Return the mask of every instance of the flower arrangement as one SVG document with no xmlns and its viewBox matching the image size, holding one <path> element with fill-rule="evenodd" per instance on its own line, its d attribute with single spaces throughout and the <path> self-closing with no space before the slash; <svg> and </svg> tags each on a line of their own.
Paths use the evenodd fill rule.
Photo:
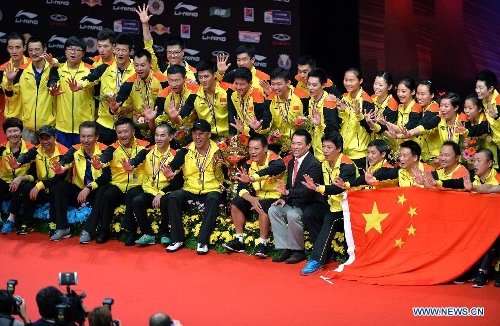
<svg viewBox="0 0 500 326">
<path fill-rule="evenodd" d="M 284 137 L 280 131 L 276 129 L 269 132 L 267 136 L 268 136 L 268 144 L 271 145 L 276 145 L 280 146 L 280 151 L 284 153 L 288 152 L 290 148 L 290 141 L 288 138 Z"/>
<path fill-rule="evenodd" d="M 191 127 L 186 125 L 181 125 L 176 131 L 174 135 L 174 138 L 179 145 L 182 146 L 188 138 L 190 134 Z M 173 125 L 171 124 L 170 124 L 171 126 Z"/>
<path fill-rule="evenodd" d="M 97 95 L 99 96 L 94 96 L 98 101 L 103 102 L 107 102 L 111 100 L 116 98 L 117 94 L 117 93 L 110 91 L 108 91 L 103 94 Z"/>
<path fill-rule="evenodd" d="M 478 142 L 476 138 L 466 137 L 465 138 L 459 137 L 461 138 L 459 142 L 460 147 L 462 155 L 462 159 L 465 164 L 470 168 L 474 167 L 473 166 L 474 160 L 474 156 L 477 151 L 480 147 Z"/>
<path fill-rule="evenodd" d="M 312 125 L 312 122 L 310 118 L 305 116 L 299 116 L 294 119 L 294 123 L 297 128 L 300 129 L 310 130 Z"/>
</svg>

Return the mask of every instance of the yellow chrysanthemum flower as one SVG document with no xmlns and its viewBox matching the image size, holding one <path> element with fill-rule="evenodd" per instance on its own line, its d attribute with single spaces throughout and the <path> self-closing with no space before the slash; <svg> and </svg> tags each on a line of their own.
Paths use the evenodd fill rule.
<svg viewBox="0 0 500 326">
<path fill-rule="evenodd" d="M 245 244 L 249 244 L 255 240 L 254 237 L 250 236 L 249 236 L 245 238 L 244 242 Z"/>
<path fill-rule="evenodd" d="M 305 244 L 305 248 L 306 250 L 310 250 L 313 246 L 310 241 L 306 241 Z"/>
<path fill-rule="evenodd" d="M 49 229 L 52 230 L 56 230 L 57 227 L 56 224 L 57 223 L 51 222 L 49 224 Z"/>
<path fill-rule="evenodd" d="M 119 232 L 122 230 L 121 225 L 121 224 L 117 222 L 118 223 L 113 224 L 113 229 L 116 230 L 114 231 L 118 233 Z"/>
</svg>

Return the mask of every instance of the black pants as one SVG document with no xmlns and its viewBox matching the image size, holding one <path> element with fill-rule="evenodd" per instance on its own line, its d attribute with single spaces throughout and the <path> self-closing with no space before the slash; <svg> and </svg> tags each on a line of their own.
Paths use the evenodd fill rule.
<svg viewBox="0 0 500 326">
<path fill-rule="evenodd" d="M 107 128 L 98 123 L 97 124 L 97 125 L 99 133 L 99 142 L 104 143 L 102 144 L 110 145 L 115 142 L 116 142 L 117 138 L 116 130 Z"/>
<path fill-rule="evenodd" d="M 132 202 L 135 217 L 140 228 L 142 234 L 154 235 L 151 225 L 151 221 L 148 216 L 147 211 L 148 209 L 153 208 L 152 202 L 155 196 L 151 194 L 147 193 L 142 193 L 134 198 Z M 168 194 L 161 196 L 160 202 L 161 220 L 159 231 L 160 236 L 168 236 L 168 223 L 169 225 L 168 211 L 166 210 L 168 198 Z"/>
<path fill-rule="evenodd" d="M 100 220 L 101 230 L 109 232 L 110 227 L 114 213 L 114 210 L 119 206 L 124 203 L 126 207 L 122 223 L 122 227 L 131 231 L 135 231 L 137 224 L 133 215 L 132 199 L 143 192 L 141 185 L 130 189 L 127 193 L 123 193 L 117 185 L 107 184 L 109 185 L 97 188 L 91 214 L 85 223 L 84 230 L 91 234 L 95 232 L 95 231 Z"/>
<path fill-rule="evenodd" d="M 67 216 L 67 212 L 68 206 L 72 206 L 77 207 L 81 205 L 78 202 L 77 197 L 82 190 L 76 185 L 65 180 L 60 180 L 50 189 L 49 198 L 50 206 L 54 208 L 55 213 L 56 227 L 58 229 L 65 229 L 69 227 Z M 95 192 L 90 192 L 87 197 L 87 201 L 92 207 L 93 200 L 95 196 Z"/>
<path fill-rule="evenodd" d="M 342 211 L 340 212 L 329 212 L 324 218 L 324 222 L 320 232 L 313 246 L 313 250 L 311 254 L 310 259 L 315 260 L 321 263 L 321 264 L 325 264 L 331 256 L 332 252 L 332 241 L 334 238 L 336 232 L 341 232 L 344 230 L 343 225 L 343 215 Z"/>
<path fill-rule="evenodd" d="M 24 182 L 19 185 L 19 187 L 23 187 L 19 193 L 19 196 L 14 195 L 9 209 L 9 213 L 18 214 L 20 207 L 21 202 L 23 206 L 23 212 L 22 221 L 29 225 L 34 225 L 34 212 L 37 204 L 46 204 L 49 200 L 49 196 L 46 190 L 40 190 L 37 196 L 36 200 L 30 200 L 30 194 L 31 190 L 35 187 L 35 182 Z M 55 222 L 55 214 L 52 205 L 49 210 L 50 216 L 50 222 Z"/>
<path fill-rule="evenodd" d="M 198 238 L 198 243 L 209 244 L 209 238 L 215 227 L 216 218 L 217 218 L 222 195 L 217 192 L 211 192 L 202 195 L 194 194 L 181 189 L 171 193 L 164 207 L 164 203 L 162 201 L 162 210 L 167 209 L 171 225 L 171 236 L 172 242 L 183 242 L 184 238 L 183 215 L 183 210 L 187 209 L 188 201 L 189 200 L 197 201 L 204 204 L 204 210 L 203 219 Z"/>
<path fill-rule="evenodd" d="M 500 237 L 498 237 L 492 246 L 484 255 L 481 259 L 479 268 L 484 271 L 488 272 L 489 271 L 496 252 L 497 257 L 499 257 L 500 253 Z"/>
<path fill-rule="evenodd" d="M 315 243 L 324 225 L 326 216 L 330 212 L 330 208 L 328 204 L 322 204 L 316 203 L 311 205 L 304 208 L 303 211 L 303 219 L 305 223 L 311 239 L 311 243 Z"/>
</svg>

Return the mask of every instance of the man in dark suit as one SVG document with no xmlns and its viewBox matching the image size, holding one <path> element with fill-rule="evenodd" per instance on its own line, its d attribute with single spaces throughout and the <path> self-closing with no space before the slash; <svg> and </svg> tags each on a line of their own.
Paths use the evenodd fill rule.
<svg viewBox="0 0 500 326">
<path fill-rule="evenodd" d="M 288 264 L 294 264 L 299 262 L 305 260 L 306 256 L 304 250 L 304 220 L 310 217 L 317 218 L 322 218 L 328 213 L 329 207 L 324 196 L 309 189 L 303 184 L 305 174 L 309 175 L 317 184 L 321 184 L 323 180 L 321 164 L 314 156 L 310 150 L 312 138 L 309 132 L 303 129 L 297 129 L 292 136 L 291 149 L 293 157 L 288 164 L 288 174 L 286 186 L 280 181 L 277 189 L 283 196 L 273 203 L 268 212 L 272 227 L 273 235 L 276 249 L 282 249 L 280 256 L 274 258 L 273 262 L 284 262 Z"/>
</svg>

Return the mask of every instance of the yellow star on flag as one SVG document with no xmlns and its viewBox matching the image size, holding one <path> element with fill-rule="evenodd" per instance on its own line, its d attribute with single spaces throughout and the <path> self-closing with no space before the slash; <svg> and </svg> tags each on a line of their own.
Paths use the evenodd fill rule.
<svg viewBox="0 0 500 326">
<path fill-rule="evenodd" d="M 398 194 L 398 204 L 399 204 L 403 205 L 404 203 L 407 199 L 406 199 L 404 194 L 403 193 L 400 197 Z"/>
<path fill-rule="evenodd" d="M 410 207 L 410 210 L 408 211 L 408 215 L 409 213 L 412 218 L 414 215 L 418 215 L 416 211 L 417 210 L 416 206 L 414 209 L 414 207 Z"/>
<path fill-rule="evenodd" d="M 367 222 L 365 228 L 365 234 L 372 228 L 376 230 L 380 233 L 382 233 L 381 224 L 381 222 L 390 214 L 388 213 L 379 213 L 378 209 L 377 204 L 378 203 L 374 202 L 373 207 L 371 213 L 362 213 L 362 214 L 366 221 Z"/>
<path fill-rule="evenodd" d="M 395 241 L 395 248 L 397 245 L 400 249 L 402 246 L 405 242 L 401 240 L 403 239 L 400 238 L 396 240 Z"/>
<path fill-rule="evenodd" d="M 410 226 L 408 229 L 407 227 L 408 235 L 414 235 L 415 237 L 415 233 L 416 229 L 412 226 L 414 225 L 410 225 Z"/>
</svg>

